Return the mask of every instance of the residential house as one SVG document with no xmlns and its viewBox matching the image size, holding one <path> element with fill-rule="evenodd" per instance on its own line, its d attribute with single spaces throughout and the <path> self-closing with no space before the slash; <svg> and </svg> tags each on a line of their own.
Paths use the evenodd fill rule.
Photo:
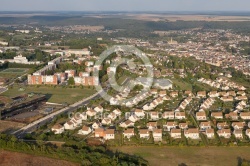
<svg viewBox="0 0 250 166">
<path fill-rule="evenodd" d="M 214 138 L 214 129 L 211 128 L 206 130 L 206 134 L 207 138 L 212 139 L 210 138 Z"/>
<path fill-rule="evenodd" d="M 135 135 L 134 128 L 129 128 L 125 130 L 124 129 L 123 135 L 124 137 L 129 138 L 130 138 Z"/>
<path fill-rule="evenodd" d="M 135 123 L 136 121 L 140 120 L 136 115 L 133 115 L 129 116 L 128 120 L 129 120 Z"/>
<path fill-rule="evenodd" d="M 248 100 L 247 96 L 238 96 L 234 99 L 239 100 Z"/>
<path fill-rule="evenodd" d="M 219 96 L 224 97 L 228 97 L 229 95 L 227 92 L 223 91 L 221 92 L 219 92 Z"/>
<path fill-rule="evenodd" d="M 201 91 L 197 92 L 197 97 L 202 98 L 206 98 L 206 91 Z"/>
<path fill-rule="evenodd" d="M 175 112 L 175 119 L 179 119 L 179 120 L 183 119 L 187 119 L 186 118 L 185 112 Z"/>
<path fill-rule="evenodd" d="M 188 96 L 193 96 L 193 95 L 192 91 L 185 91 L 184 94 Z"/>
<path fill-rule="evenodd" d="M 86 113 L 87 115 L 87 116 L 91 117 L 95 116 L 97 112 L 91 109 L 89 109 L 89 111 L 88 109 Z"/>
<path fill-rule="evenodd" d="M 247 94 L 243 91 L 239 91 L 238 90 L 237 95 L 245 96 Z"/>
<path fill-rule="evenodd" d="M 94 108 L 94 112 L 95 111 L 98 113 L 102 113 L 104 109 L 103 108 L 102 106 L 98 106 Z"/>
<path fill-rule="evenodd" d="M 217 133 L 219 137 L 230 138 L 231 137 L 231 133 L 230 129 L 220 129 L 222 130 L 218 130 Z"/>
<path fill-rule="evenodd" d="M 179 96 L 177 95 L 179 95 L 177 91 L 173 91 L 175 92 L 171 92 L 170 95 L 170 96 L 174 98 L 177 97 Z"/>
<path fill-rule="evenodd" d="M 162 118 L 165 119 L 174 119 L 175 117 L 175 112 L 173 111 L 167 111 L 169 112 L 165 112 L 162 114 Z"/>
<path fill-rule="evenodd" d="M 84 112 L 80 114 L 80 118 L 83 120 L 87 120 L 87 114 L 88 113 Z"/>
<path fill-rule="evenodd" d="M 248 120 L 250 119 L 250 112 L 241 112 L 240 115 L 241 119 Z"/>
<path fill-rule="evenodd" d="M 151 104 L 153 103 L 148 103 L 143 106 L 143 110 L 148 111 L 153 109 L 155 107 Z"/>
<path fill-rule="evenodd" d="M 236 129 L 243 129 L 245 125 L 245 122 L 233 122 L 232 125 L 233 128 Z"/>
<path fill-rule="evenodd" d="M 96 122 L 92 124 L 92 128 L 95 129 L 97 129 L 101 127 L 103 125 L 99 122 Z"/>
<path fill-rule="evenodd" d="M 229 125 L 225 122 L 218 122 L 217 125 L 217 127 L 219 130 L 224 129 L 228 129 L 229 127 Z"/>
<path fill-rule="evenodd" d="M 125 121 L 121 123 L 120 122 L 120 127 L 124 128 L 133 127 L 134 127 L 134 122 L 130 121 L 131 120 L 127 120 Z"/>
<path fill-rule="evenodd" d="M 229 91 L 227 92 L 229 96 L 231 96 L 235 97 L 236 96 L 236 92 L 234 91 Z"/>
<path fill-rule="evenodd" d="M 104 139 L 106 140 L 115 139 L 115 130 L 113 129 L 106 129 L 108 130 L 104 131 Z"/>
<path fill-rule="evenodd" d="M 52 132 L 54 132 L 54 134 L 60 134 L 64 132 L 64 126 L 63 126 L 59 124 L 55 124 L 51 129 Z"/>
<path fill-rule="evenodd" d="M 102 125 L 110 125 L 112 121 L 110 120 L 112 119 L 106 118 L 102 119 L 102 123 L 101 121 Z"/>
<path fill-rule="evenodd" d="M 234 120 L 238 120 L 238 116 L 237 112 L 230 112 L 230 113 L 225 115 L 226 118 L 229 119 Z"/>
<path fill-rule="evenodd" d="M 113 113 L 117 116 L 119 116 L 123 113 L 118 109 L 115 109 L 114 111 L 113 109 Z"/>
<path fill-rule="evenodd" d="M 235 129 L 233 132 L 233 133 L 237 139 L 242 139 L 243 138 L 243 134 L 242 129 Z"/>
<path fill-rule="evenodd" d="M 165 101 L 170 101 L 172 99 L 170 97 L 166 95 L 167 96 L 163 96 L 162 99 Z"/>
<path fill-rule="evenodd" d="M 78 131 L 78 134 L 83 135 L 87 135 L 91 133 L 92 132 L 91 128 L 87 126 L 83 126 L 81 130 Z"/>
<path fill-rule="evenodd" d="M 157 128 L 157 122 L 148 122 L 147 125 L 148 130 L 152 131 Z"/>
<path fill-rule="evenodd" d="M 207 117 L 205 112 L 203 111 L 201 112 L 196 112 L 196 118 L 198 121 L 202 121 L 207 120 Z"/>
<path fill-rule="evenodd" d="M 212 91 L 208 93 L 209 97 L 218 97 L 219 95 L 220 94 L 216 91 Z"/>
<path fill-rule="evenodd" d="M 171 131 L 169 130 L 174 129 L 178 126 L 176 122 L 167 122 L 167 123 L 163 125 L 164 130 L 167 131 Z"/>
<path fill-rule="evenodd" d="M 82 124 L 82 120 L 81 117 L 79 117 L 75 116 L 75 117 L 71 119 L 75 124 L 76 122 L 76 126 L 80 126 Z"/>
<path fill-rule="evenodd" d="M 221 97 L 220 99 L 225 102 L 233 102 L 234 100 L 235 99 L 231 96 L 224 96 L 226 97 Z"/>
<path fill-rule="evenodd" d="M 250 129 L 247 129 L 245 134 L 250 138 Z"/>
<path fill-rule="evenodd" d="M 166 96 L 166 91 L 164 90 L 159 92 L 159 96 L 162 97 Z"/>
<path fill-rule="evenodd" d="M 192 128 L 184 130 L 184 134 L 186 138 L 195 139 L 199 139 L 200 138 L 199 133 L 199 132 L 198 128 Z"/>
<path fill-rule="evenodd" d="M 150 93 L 151 91 L 151 94 L 155 95 L 159 92 L 158 91 L 157 89 L 151 89 Z"/>
<path fill-rule="evenodd" d="M 145 114 L 143 110 L 139 109 L 135 109 L 134 113 L 136 117 L 140 118 L 144 118 L 145 116 Z"/>
<path fill-rule="evenodd" d="M 73 130 L 77 127 L 73 125 L 75 124 L 71 121 L 69 121 L 64 124 L 64 128 L 67 130 Z"/>
<path fill-rule="evenodd" d="M 139 134 L 140 138 L 143 138 L 148 139 L 150 135 L 149 131 L 146 129 L 139 129 Z"/>
<path fill-rule="evenodd" d="M 105 132 L 103 128 L 99 128 L 95 129 L 95 137 L 100 138 L 104 138 L 105 134 Z"/>
<path fill-rule="evenodd" d="M 221 112 L 212 112 L 211 114 L 211 118 L 212 117 L 216 119 L 223 119 L 223 113 Z"/>
<path fill-rule="evenodd" d="M 153 131 L 153 135 L 154 141 L 162 141 L 162 129 L 156 129 Z"/>
<path fill-rule="evenodd" d="M 211 124 L 208 120 L 207 122 L 201 122 L 200 125 L 200 129 L 203 130 L 211 129 Z"/>
<path fill-rule="evenodd" d="M 170 134 L 172 138 L 178 139 L 176 138 L 181 138 L 181 129 L 172 129 Z"/>
<path fill-rule="evenodd" d="M 152 120 L 158 120 L 159 118 L 159 113 L 157 112 L 150 112 L 151 121 Z"/>
</svg>

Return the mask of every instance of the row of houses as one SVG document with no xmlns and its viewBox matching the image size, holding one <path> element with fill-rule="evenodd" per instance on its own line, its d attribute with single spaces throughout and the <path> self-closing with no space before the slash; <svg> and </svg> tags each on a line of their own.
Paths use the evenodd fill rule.
<svg viewBox="0 0 250 166">
<path fill-rule="evenodd" d="M 239 113 L 235 112 L 231 112 L 227 114 L 225 114 L 225 118 L 234 120 L 238 120 L 240 118 L 244 120 L 250 120 L 250 112 L 241 112 Z M 196 119 L 199 121 L 207 120 L 208 114 L 207 116 L 205 111 L 199 111 L 201 112 L 196 112 Z M 211 112 L 210 117 L 216 119 L 224 119 L 224 116 L 222 112 Z"/>
<path fill-rule="evenodd" d="M 198 81 L 200 82 L 211 86 L 219 89 L 225 90 L 234 89 L 243 90 L 243 91 L 247 89 L 243 86 L 239 85 L 234 82 L 230 81 L 227 79 L 222 77 L 218 77 L 217 79 L 213 81 L 213 80 L 201 78 Z"/>
</svg>

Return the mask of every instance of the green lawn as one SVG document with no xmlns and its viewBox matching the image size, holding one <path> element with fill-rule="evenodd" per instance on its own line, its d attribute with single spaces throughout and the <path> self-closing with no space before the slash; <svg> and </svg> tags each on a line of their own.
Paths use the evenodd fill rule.
<svg viewBox="0 0 250 166">
<path fill-rule="evenodd" d="M 45 86 L 35 87 L 37 86 L 33 86 L 21 87 L 25 89 L 24 91 L 19 91 L 19 87 L 18 86 L 14 86 L 13 88 L 2 94 L 2 95 L 10 97 L 12 97 L 32 92 L 35 93 L 45 94 L 48 99 L 48 102 L 61 103 L 68 102 L 66 103 L 71 104 L 73 103 L 89 96 L 90 96 L 96 92 L 96 90 L 91 88 L 91 89 L 86 88 L 80 89 L 82 88 L 67 88 L 59 87 Z"/>
<path fill-rule="evenodd" d="M 175 85 L 179 87 L 181 91 L 182 90 L 192 90 L 192 85 L 183 81 L 176 79 L 170 79 L 173 83 Z"/>
<path fill-rule="evenodd" d="M 112 148 L 112 150 L 116 150 L 131 154 L 138 155 L 149 161 L 149 165 L 166 166 L 178 165 L 182 163 L 188 165 L 199 165 L 214 166 L 218 165 L 223 166 L 234 166 L 238 165 L 239 158 L 243 159 L 250 160 L 250 152 L 249 147 L 161 147 L 153 146 L 143 147 L 126 146 L 120 147 Z"/>
</svg>

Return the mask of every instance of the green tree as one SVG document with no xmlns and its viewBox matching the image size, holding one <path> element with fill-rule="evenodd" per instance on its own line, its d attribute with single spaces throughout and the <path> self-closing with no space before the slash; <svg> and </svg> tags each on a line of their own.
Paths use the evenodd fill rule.
<svg viewBox="0 0 250 166">
<path fill-rule="evenodd" d="M 68 85 L 75 85 L 75 82 L 73 77 L 70 77 L 68 81 Z"/>
</svg>

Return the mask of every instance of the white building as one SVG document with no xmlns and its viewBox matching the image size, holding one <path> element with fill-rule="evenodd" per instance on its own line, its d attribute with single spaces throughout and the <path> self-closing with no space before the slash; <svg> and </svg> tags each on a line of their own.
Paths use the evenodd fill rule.
<svg viewBox="0 0 250 166">
<path fill-rule="evenodd" d="M 199 130 L 196 128 L 192 128 L 194 129 L 188 129 L 184 130 L 184 134 L 186 138 L 195 139 L 199 139 L 200 138 L 199 135 Z"/>
<path fill-rule="evenodd" d="M 92 131 L 90 127 L 84 126 L 83 126 L 81 130 L 78 131 L 78 134 L 83 135 L 87 135 L 91 133 Z"/>
<path fill-rule="evenodd" d="M 60 134 L 64 132 L 64 127 L 63 126 L 59 124 L 55 124 L 52 128 L 52 129 L 50 130 L 56 134 Z"/>
<path fill-rule="evenodd" d="M 174 129 L 174 127 L 171 131 L 170 136 L 171 134 L 171 137 L 176 139 L 177 138 L 181 138 L 181 129 Z"/>
</svg>

